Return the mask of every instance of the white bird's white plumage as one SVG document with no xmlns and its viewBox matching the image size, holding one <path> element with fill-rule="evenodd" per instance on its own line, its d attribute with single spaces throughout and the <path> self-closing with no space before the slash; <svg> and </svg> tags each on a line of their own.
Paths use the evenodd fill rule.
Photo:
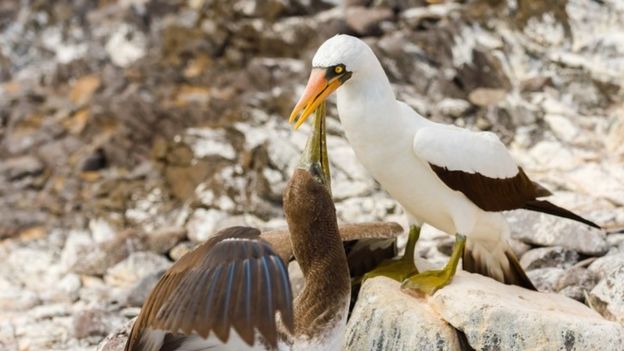
<svg viewBox="0 0 624 351">
<path fill-rule="evenodd" d="M 345 64 L 347 70 L 353 70 L 358 68 L 361 64 L 361 60 L 366 58 L 362 55 L 362 51 L 368 49 L 372 55 L 372 50 L 365 44 L 356 41 L 348 40 L 349 36 L 339 34 L 324 42 L 313 58 L 312 63 L 313 67 L 327 67 L 341 63 Z"/>
<path fill-rule="evenodd" d="M 413 144 L 414 151 L 417 156 L 437 166 L 445 167 L 449 170 L 471 173 L 478 173 L 491 178 L 510 178 L 516 176 L 519 171 L 518 166 L 504 145 L 496 135 L 490 132 L 473 132 L 451 126 L 422 127 L 415 134 Z"/>
<path fill-rule="evenodd" d="M 353 74 L 337 91 L 339 117 L 346 135 L 358 158 L 372 175 L 390 195 L 398 201 L 419 225 L 425 222 L 449 234 L 459 233 L 469 237 L 468 245 L 487 263 L 493 277 L 503 280 L 503 270 L 510 268 L 505 252 L 510 250 L 507 241 L 508 226 L 501 213 L 484 211 L 463 194 L 448 187 L 430 167 L 429 162 L 438 166 L 470 173 L 476 173 L 493 178 L 509 178 L 518 174 L 518 167 L 504 146 L 494 134 L 474 132 L 432 122 L 421 116 L 405 103 L 396 100 L 391 86 L 379 61 L 370 48 L 362 40 L 346 35 L 339 35 L 329 39 L 319 48 L 313 59 L 313 66 L 325 67 L 342 64 Z"/>
</svg>

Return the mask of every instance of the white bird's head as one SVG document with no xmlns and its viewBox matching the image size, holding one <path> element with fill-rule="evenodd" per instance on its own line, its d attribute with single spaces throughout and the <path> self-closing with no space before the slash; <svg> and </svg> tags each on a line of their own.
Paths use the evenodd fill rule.
<svg viewBox="0 0 624 351">
<path fill-rule="evenodd" d="M 296 117 L 301 114 L 295 125 L 295 129 L 305 122 L 307 118 L 329 95 L 336 90 L 348 80 L 376 67 L 381 67 L 371 48 L 363 41 L 355 37 L 342 34 L 330 38 L 321 45 L 314 56 L 312 62 L 313 67 L 305 90 L 292 112 L 289 119 L 289 123 L 294 122 Z"/>
</svg>

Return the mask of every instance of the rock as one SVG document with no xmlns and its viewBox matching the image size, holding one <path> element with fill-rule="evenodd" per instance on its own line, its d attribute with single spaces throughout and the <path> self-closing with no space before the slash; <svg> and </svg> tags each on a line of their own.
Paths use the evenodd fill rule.
<svg viewBox="0 0 624 351">
<path fill-rule="evenodd" d="M 598 258 L 593 262 L 589 265 L 588 270 L 592 272 L 600 279 L 602 279 L 618 270 L 620 267 L 624 267 L 624 253 L 620 253 L 618 254 L 610 255 Z"/>
<path fill-rule="evenodd" d="M 585 225 L 581 223 L 544 214 L 537 214 L 522 210 L 518 210 L 505 214 L 510 225 L 512 238 L 520 240 L 530 244 L 542 246 L 559 246 L 585 255 L 598 256 L 607 252 L 609 247 L 606 241 L 605 234 L 599 230 Z"/>
<path fill-rule="evenodd" d="M 10 181 L 14 181 L 24 177 L 40 175 L 44 169 L 43 163 L 38 159 L 32 156 L 22 156 L 4 160 L 0 166 L 0 174 L 6 177 Z"/>
<path fill-rule="evenodd" d="M 177 261 L 187 253 L 191 251 L 197 244 L 185 241 L 178 244 L 169 251 L 169 256 L 173 261 Z"/>
<path fill-rule="evenodd" d="M 179 227 L 166 227 L 157 230 L 145 233 L 143 236 L 148 250 L 163 254 L 166 253 L 170 250 L 179 242 L 185 238 L 186 234 L 186 229 Z"/>
<path fill-rule="evenodd" d="M 456 118 L 462 117 L 464 115 L 470 110 L 471 106 L 469 102 L 462 99 L 458 99 L 446 98 L 437 103 L 437 108 L 440 113 L 444 115 Z"/>
<path fill-rule="evenodd" d="M 506 91 L 502 89 L 482 88 L 478 88 L 469 93 L 468 100 L 473 104 L 479 106 L 485 107 L 495 105 L 499 102 L 503 101 L 507 95 Z"/>
<path fill-rule="evenodd" d="M 217 228 L 218 222 L 228 217 L 224 211 L 213 209 L 207 209 L 199 208 L 193 212 L 186 226 L 188 233 L 188 238 L 194 242 L 203 242 L 211 237 L 217 232 Z"/>
<path fill-rule="evenodd" d="M 569 174 L 569 179 L 581 190 L 588 194 L 599 197 L 603 197 L 609 200 L 619 206 L 624 206 L 624 189 L 621 185 L 624 180 L 624 172 L 620 165 L 611 165 L 607 163 L 603 165 L 592 163 L 588 163 L 576 169 Z"/>
<path fill-rule="evenodd" d="M 15 327 L 12 322 L 6 321 L 0 321 L 0 349 L 7 350 L 19 350 L 18 341 L 15 335 Z"/>
<path fill-rule="evenodd" d="M 106 51 L 114 64 L 121 67 L 126 67 L 143 57 L 146 53 L 146 47 L 147 41 L 143 33 L 130 25 L 123 24 L 117 28 L 115 32 L 110 37 L 106 45 Z"/>
<path fill-rule="evenodd" d="M 237 154 L 231 143 L 230 139 L 224 130 L 220 129 L 198 128 L 187 128 L 184 138 L 184 140 L 192 149 L 194 157 L 200 158 L 208 156 L 219 156 L 229 160 L 233 160 L 236 158 Z"/>
<path fill-rule="evenodd" d="M 117 325 L 122 324 L 125 319 L 116 313 L 109 312 L 99 309 L 89 309 L 80 311 L 73 316 L 73 324 L 74 336 L 79 339 L 85 338 L 91 336 L 105 336 L 109 334 L 111 330 L 115 328 Z"/>
<path fill-rule="evenodd" d="M 548 124 L 550 128 L 558 139 L 565 142 L 570 143 L 574 142 L 581 131 L 578 127 L 577 127 L 571 122 L 569 117 L 553 114 L 548 114 L 544 116 L 544 119 Z"/>
<path fill-rule="evenodd" d="M 113 240 L 107 239 L 102 242 L 96 242 L 92 236 L 87 232 L 83 231 L 71 231 L 67 239 L 61 255 L 61 264 L 69 271 L 80 274 L 103 275 L 109 267 L 111 267 L 128 256 L 133 251 L 141 248 L 140 243 L 132 236 L 133 232 L 130 231 L 115 233 Z M 110 235 L 104 232 L 96 231 L 95 235 L 106 238 Z"/>
<path fill-rule="evenodd" d="M 456 331 L 437 315 L 427 304 L 425 300 L 411 296 L 401 290 L 400 283 L 385 277 L 378 277 L 366 281 L 360 290 L 359 297 L 347 326 L 344 350 L 358 351 L 363 350 L 460 350 Z"/>
<path fill-rule="evenodd" d="M 624 348 L 624 327 L 620 324 L 605 320 L 597 313 L 579 302 L 557 294 L 539 293 L 514 286 L 501 284 L 491 279 L 462 271 L 457 273 L 451 284 L 436 292 L 430 299 L 429 303 L 448 323 L 464 332 L 472 348 L 479 350 L 525 350 L 535 348 L 546 350 L 620 350 Z"/>
<path fill-rule="evenodd" d="M 417 29 L 426 22 L 437 22 L 446 17 L 453 11 L 459 9 L 458 4 L 452 3 L 444 3 L 440 4 L 434 4 L 427 6 L 422 6 L 412 7 L 402 12 L 400 17 L 412 28 Z"/>
<path fill-rule="evenodd" d="M 141 307 L 161 277 L 162 277 L 166 270 L 159 270 L 145 276 L 136 283 L 129 291 L 127 295 L 126 302 L 127 306 Z"/>
<path fill-rule="evenodd" d="M 40 300 L 37 294 L 29 290 L 20 287 L 1 277 L 0 278 L 0 310 L 8 312 L 9 311 L 26 311 L 39 304 Z"/>
<path fill-rule="evenodd" d="M 388 8 L 379 7 L 369 8 L 359 6 L 347 7 L 345 17 L 347 25 L 358 34 L 364 36 L 377 35 L 381 33 L 380 27 L 379 26 L 380 22 L 392 19 L 394 13 Z"/>
<path fill-rule="evenodd" d="M 45 301 L 64 302 L 72 302 L 76 301 L 79 297 L 79 291 L 82 285 L 80 278 L 77 274 L 70 273 L 68 274 L 57 282 L 52 284 L 48 290 L 44 291 L 40 294 L 41 298 Z"/>
<path fill-rule="evenodd" d="M 127 287 L 131 286 L 137 283 L 142 279 L 147 276 L 166 269 L 171 265 L 171 262 L 163 256 L 155 254 L 151 252 L 135 252 L 125 259 L 107 270 L 104 280 L 106 283 L 114 286 Z"/>
<path fill-rule="evenodd" d="M 99 343 L 96 351 L 123 351 L 133 324 L 134 324 L 135 319 L 133 319 L 128 321 L 123 325 L 115 330 Z"/>
<path fill-rule="evenodd" d="M 624 323 L 624 266 L 620 266 L 617 270 L 612 272 L 600 281 L 589 294 L 589 305 L 608 319 Z"/>
<path fill-rule="evenodd" d="M 581 302 L 585 302 L 585 294 L 591 291 L 598 282 L 597 276 L 593 272 L 581 267 L 573 267 L 565 272 L 555 285 L 554 289 L 560 293 Z"/>
<path fill-rule="evenodd" d="M 545 248 L 538 248 L 527 251 L 520 259 L 520 263 L 525 270 L 529 271 L 534 269 L 551 267 L 568 268 L 577 262 L 579 258 L 578 254 L 574 251 L 568 250 L 561 247 L 549 247 Z"/>
<path fill-rule="evenodd" d="M 565 274 L 565 270 L 561 268 L 542 268 L 540 269 L 535 269 L 527 272 L 527 275 L 538 291 L 543 292 L 554 292 L 556 291 L 555 287 L 557 283 Z"/>
</svg>

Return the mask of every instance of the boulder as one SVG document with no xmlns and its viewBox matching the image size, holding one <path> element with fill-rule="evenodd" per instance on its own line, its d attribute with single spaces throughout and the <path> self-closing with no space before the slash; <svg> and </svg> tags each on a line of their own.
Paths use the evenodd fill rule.
<svg viewBox="0 0 624 351">
<path fill-rule="evenodd" d="M 612 272 L 598 283 L 594 288 L 589 295 L 589 304 L 606 318 L 624 323 L 624 266 L 620 266 L 618 269 Z"/>
<path fill-rule="evenodd" d="M 530 211 L 518 210 L 509 213 L 506 217 L 510 225 L 512 238 L 517 239 L 529 244 L 543 246 L 560 246 L 567 249 L 575 251 L 581 254 L 592 256 L 597 256 L 605 254 L 609 248 L 605 235 L 602 231 L 574 221 L 545 214 L 538 214 Z"/>
<path fill-rule="evenodd" d="M 531 270 L 541 268 L 553 267 L 566 268 L 570 267 L 578 261 L 578 255 L 576 252 L 560 247 L 547 247 L 545 248 L 539 248 L 527 251 L 520 259 L 520 263 L 525 270 Z"/>
<path fill-rule="evenodd" d="M 619 253 L 621 254 L 608 255 L 597 259 L 589 265 L 588 270 L 593 272 L 595 274 L 601 279 L 616 271 L 621 267 L 624 267 L 624 253 Z"/>
<path fill-rule="evenodd" d="M 451 284 L 435 293 L 429 300 L 429 304 L 450 324 L 464 332 L 471 346 L 478 350 L 526 350 L 530 349 L 549 350 L 624 350 L 624 325 L 606 320 L 596 312 L 579 302 L 557 294 L 533 292 L 519 287 L 501 284 L 489 278 L 465 272 L 458 272 Z"/>
<path fill-rule="evenodd" d="M 344 350 L 350 351 L 373 350 L 460 350 L 457 332 L 435 313 L 423 298 L 415 297 L 401 291 L 400 283 L 385 277 L 379 277 L 365 281 L 363 285 L 347 327 Z"/>
<path fill-rule="evenodd" d="M 125 259 L 109 269 L 104 277 L 104 281 L 109 285 L 121 287 L 131 287 L 138 283 L 144 278 L 148 276 L 168 269 L 172 262 L 163 256 L 155 254 L 151 252 L 135 252 Z"/>
</svg>

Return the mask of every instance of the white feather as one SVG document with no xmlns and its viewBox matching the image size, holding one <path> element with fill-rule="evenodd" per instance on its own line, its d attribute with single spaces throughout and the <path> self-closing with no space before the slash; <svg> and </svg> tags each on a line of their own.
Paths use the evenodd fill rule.
<svg viewBox="0 0 624 351">
<path fill-rule="evenodd" d="M 415 134 L 413 141 L 413 149 L 418 157 L 437 166 L 444 167 L 453 171 L 461 171 L 469 173 L 477 173 L 492 178 L 510 178 L 516 176 L 519 170 L 517 165 L 504 145 L 495 134 L 488 132 L 475 132 L 451 126 L 433 124 L 428 127 L 420 128 Z"/>
</svg>

